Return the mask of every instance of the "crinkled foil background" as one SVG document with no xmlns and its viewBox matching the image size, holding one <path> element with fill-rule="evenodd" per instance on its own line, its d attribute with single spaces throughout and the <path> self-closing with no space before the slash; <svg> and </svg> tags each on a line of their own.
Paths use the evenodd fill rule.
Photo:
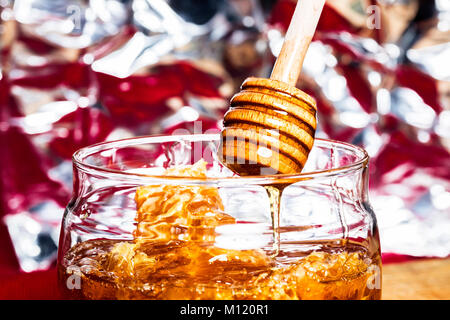
<svg viewBox="0 0 450 320">
<path fill-rule="evenodd" d="M 281 44 L 296 1 L 222 0 L 14 0 L 0 0 L 0 215 L 9 232 L 22 270 L 29 271 L 47 268 L 55 260 L 62 212 L 70 197 L 72 176 L 71 155 L 78 148 L 102 141 L 135 136 L 184 130 L 197 133 L 219 129 L 230 98 L 247 75 L 268 76 Z M 306 59 L 300 87 L 318 99 L 319 135 L 364 146 L 371 157 L 371 200 L 379 222 L 383 252 L 407 255 L 445 257 L 450 253 L 450 2 L 446 0 L 336 0 L 328 1 Z"/>
</svg>

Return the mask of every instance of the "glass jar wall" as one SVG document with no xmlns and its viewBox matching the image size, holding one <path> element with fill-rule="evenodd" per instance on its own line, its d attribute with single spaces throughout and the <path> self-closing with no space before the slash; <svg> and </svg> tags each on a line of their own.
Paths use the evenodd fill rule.
<svg viewBox="0 0 450 320">
<path fill-rule="evenodd" d="M 67 297 L 87 299 L 380 299 L 381 270 L 380 249 L 376 220 L 368 200 L 368 157 L 365 151 L 355 146 L 334 141 L 317 139 L 302 174 L 237 177 L 217 160 L 216 151 L 219 144 L 219 135 L 188 135 L 143 137 L 99 144 L 79 150 L 74 156 L 74 187 L 73 196 L 65 211 L 60 238 L 58 261 L 59 286 Z"/>
</svg>

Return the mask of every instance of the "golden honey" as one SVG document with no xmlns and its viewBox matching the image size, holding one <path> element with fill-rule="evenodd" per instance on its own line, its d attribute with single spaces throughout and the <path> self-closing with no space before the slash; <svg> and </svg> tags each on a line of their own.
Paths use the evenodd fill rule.
<svg viewBox="0 0 450 320">
<path fill-rule="evenodd" d="M 216 240 L 218 226 L 237 224 L 236 220 L 225 213 L 217 188 L 205 186 L 155 185 L 139 187 L 136 191 L 135 198 L 137 210 L 136 217 L 136 227 L 133 240 L 94 239 L 78 243 L 65 253 L 58 266 L 59 284 L 66 297 L 80 299 L 380 299 L 381 291 L 377 285 L 380 269 L 380 258 L 378 253 L 372 254 L 364 247 L 351 241 L 327 241 L 308 244 L 308 248 L 292 256 L 292 252 L 284 251 L 282 242 L 276 256 L 269 255 L 262 249 L 241 250 L 218 247 Z M 206 163 L 201 161 L 192 166 L 168 170 L 165 174 L 202 177 L 206 176 Z"/>
</svg>

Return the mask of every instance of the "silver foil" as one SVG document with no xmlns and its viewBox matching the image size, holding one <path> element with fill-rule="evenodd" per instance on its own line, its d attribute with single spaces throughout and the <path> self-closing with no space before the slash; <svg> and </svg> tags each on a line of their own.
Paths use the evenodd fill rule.
<svg viewBox="0 0 450 320">
<path fill-rule="evenodd" d="M 2 167 L 2 218 L 7 226 L 22 269 L 28 271 L 46 268 L 55 260 L 60 220 L 71 191 L 71 170 L 70 153 L 76 148 L 103 141 L 155 133 L 172 133 L 176 130 L 185 130 L 197 133 L 220 129 L 221 119 L 231 96 L 247 76 L 268 76 L 281 45 L 294 3 L 290 1 L 259 1 L 253 0 L 203 1 L 201 5 L 194 1 L 136 0 L 131 1 L 107 0 L 76 1 L 58 0 L 1 0 L 0 4 L 1 102 L 0 133 L 27 149 L 23 154 L 39 177 L 20 176 L 21 168 L 11 160 Z M 328 1 L 327 11 L 306 57 L 299 87 L 318 99 L 319 136 L 346 141 L 363 146 L 371 157 L 371 201 L 378 218 L 383 252 L 417 256 L 448 256 L 450 252 L 450 134 L 449 69 L 445 67 L 450 58 L 449 19 L 450 8 L 446 1 L 435 0 L 433 18 L 420 20 L 418 1 L 378 1 L 369 11 L 361 0 L 348 7 L 345 2 Z M 373 30 L 371 16 L 377 10 L 386 17 L 395 17 L 396 10 L 406 10 L 406 22 L 390 30 L 391 24 Z M 4 142 L 0 148 L 11 151 L 11 158 L 22 156 L 8 143 Z M 16 183 L 19 178 L 27 181 L 25 187 Z"/>
</svg>

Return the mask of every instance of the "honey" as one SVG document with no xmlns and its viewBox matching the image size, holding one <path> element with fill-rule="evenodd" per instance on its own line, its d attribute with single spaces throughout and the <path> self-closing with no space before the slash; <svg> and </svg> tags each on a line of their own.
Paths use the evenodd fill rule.
<svg viewBox="0 0 450 320">
<path fill-rule="evenodd" d="M 237 224 L 236 219 L 225 213 L 218 189 L 208 186 L 155 185 L 138 187 L 135 196 L 137 208 L 134 240 L 93 239 L 76 244 L 63 255 L 58 266 L 59 284 L 63 292 L 68 298 L 85 299 L 321 299 L 379 299 L 382 291 L 374 283 L 379 274 L 380 258 L 378 253 L 371 253 L 364 247 L 355 242 L 344 240 L 310 242 L 306 245 L 299 243 L 297 247 L 306 249 L 292 252 L 277 237 L 275 254 L 262 249 L 235 249 L 220 247 L 217 241 L 217 227 Z M 167 170 L 166 175 L 179 175 L 201 177 L 206 177 L 206 163 L 201 161 L 192 166 Z M 273 233 L 279 233 L 278 227 Z"/>
<path fill-rule="evenodd" d="M 380 261 L 378 256 L 369 257 L 365 249 L 357 246 L 336 247 L 331 245 L 322 245 L 320 249 L 298 258 L 295 263 L 283 264 L 259 251 L 236 251 L 204 246 L 182 241 L 171 241 L 163 243 L 144 243 L 137 245 L 131 242 L 107 240 L 93 240 L 81 243 L 72 248 L 64 258 L 66 266 L 60 265 L 59 270 L 60 285 L 66 297 L 80 299 L 256 299 L 380 299 L 381 291 L 375 284 Z M 79 288 L 69 288 L 74 275 L 79 276 L 81 281 Z"/>
</svg>

